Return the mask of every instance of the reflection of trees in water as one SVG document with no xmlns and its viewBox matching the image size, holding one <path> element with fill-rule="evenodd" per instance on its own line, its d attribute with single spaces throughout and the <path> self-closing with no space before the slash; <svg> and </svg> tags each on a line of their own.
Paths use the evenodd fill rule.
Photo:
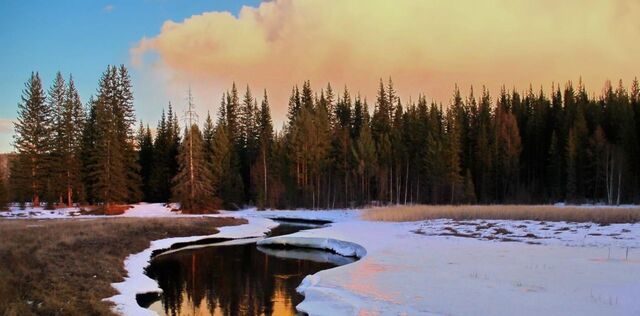
<svg viewBox="0 0 640 316">
<path fill-rule="evenodd" d="M 336 266 L 331 263 L 321 263 L 304 260 L 284 259 L 267 255 L 256 250 L 255 244 L 233 246 L 213 247 L 192 251 L 185 251 L 158 257 L 146 271 L 149 276 L 157 280 L 164 292 L 162 300 L 166 315 L 296 315 L 295 306 L 304 298 L 294 290 L 306 275 Z"/>
</svg>

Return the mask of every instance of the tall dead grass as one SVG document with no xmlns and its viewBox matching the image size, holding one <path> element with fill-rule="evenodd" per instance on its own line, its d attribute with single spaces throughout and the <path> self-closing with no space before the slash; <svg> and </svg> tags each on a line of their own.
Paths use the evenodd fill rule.
<svg viewBox="0 0 640 316">
<path fill-rule="evenodd" d="M 363 219 L 374 221 L 387 221 L 398 222 L 436 219 L 471 220 L 475 219 L 498 220 L 524 220 L 547 221 L 590 222 L 601 224 L 626 223 L 640 222 L 640 207 L 592 207 L 540 205 L 417 205 L 413 206 L 396 206 L 365 209 Z"/>
</svg>

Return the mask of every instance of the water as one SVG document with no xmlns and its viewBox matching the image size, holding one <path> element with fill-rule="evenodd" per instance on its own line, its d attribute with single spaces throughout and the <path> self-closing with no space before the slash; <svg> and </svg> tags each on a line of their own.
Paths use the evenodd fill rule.
<svg viewBox="0 0 640 316">
<path fill-rule="evenodd" d="M 153 260 L 147 270 L 147 275 L 156 280 L 164 292 L 161 296 L 145 295 L 138 297 L 139 303 L 163 315 L 299 315 L 294 307 L 304 299 L 295 289 L 305 276 L 326 269 L 353 262 L 355 258 L 347 258 L 324 251 L 305 249 L 273 249 L 257 247 L 255 242 L 241 244 L 204 247 L 179 251 L 161 255 Z M 290 234 L 300 230 L 319 227 L 315 225 L 301 225 L 289 223 L 283 223 L 271 231 L 270 236 Z"/>
</svg>

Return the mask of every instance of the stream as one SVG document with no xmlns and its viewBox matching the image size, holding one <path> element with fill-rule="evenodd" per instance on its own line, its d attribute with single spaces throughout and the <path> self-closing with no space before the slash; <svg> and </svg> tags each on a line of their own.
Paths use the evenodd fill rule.
<svg viewBox="0 0 640 316">
<path fill-rule="evenodd" d="M 295 291 L 305 276 L 324 270 L 356 261 L 356 258 L 345 257 L 321 250 L 295 248 L 275 249 L 256 246 L 256 239 L 238 240 L 219 240 L 211 239 L 208 244 L 186 244 L 165 253 L 157 254 L 146 269 L 146 274 L 157 281 L 163 294 L 140 294 L 137 298 L 139 304 L 162 315 L 302 315 L 295 308 L 305 297 Z M 324 227 L 317 223 L 307 223 L 288 220 L 282 222 L 269 233 L 268 237 L 280 236 L 294 233 L 301 230 Z"/>
</svg>

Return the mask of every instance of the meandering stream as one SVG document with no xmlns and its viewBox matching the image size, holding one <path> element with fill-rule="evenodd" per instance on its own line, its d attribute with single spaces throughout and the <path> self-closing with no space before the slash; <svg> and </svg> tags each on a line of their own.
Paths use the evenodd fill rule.
<svg viewBox="0 0 640 316">
<path fill-rule="evenodd" d="M 163 290 L 163 295 L 140 295 L 137 300 L 141 306 L 146 307 L 162 315 L 298 315 L 295 306 L 305 298 L 295 291 L 304 277 L 319 271 L 350 263 L 358 259 L 340 256 L 326 251 L 307 249 L 270 249 L 256 246 L 255 240 L 247 240 L 248 243 L 218 242 L 211 245 L 176 251 L 156 256 L 146 271 L 147 275 L 157 281 Z M 290 234 L 301 230 L 322 227 L 315 224 L 304 224 L 287 221 L 282 223 L 271 231 L 269 236 L 278 236 Z"/>
</svg>

